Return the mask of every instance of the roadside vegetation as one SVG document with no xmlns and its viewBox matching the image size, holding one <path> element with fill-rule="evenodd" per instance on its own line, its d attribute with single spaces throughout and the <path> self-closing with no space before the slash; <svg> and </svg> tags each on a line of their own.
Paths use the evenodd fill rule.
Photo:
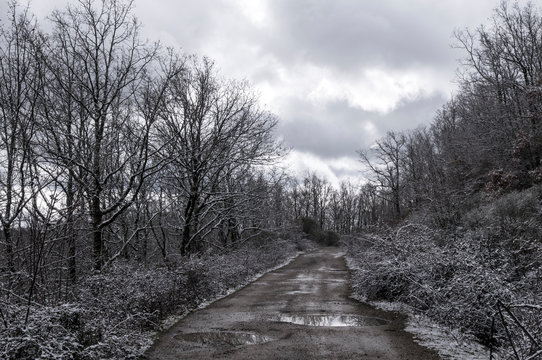
<svg viewBox="0 0 542 360">
<path fill-rule="evenodd" d="M 418 222 L 404 221 L 392 228 L 375 230 L 356 237 L 345 238 L 342 244 L 347 250 L 354 271 L 353 286 L 357 295 L 368 301 L 385 301 L 405 303 L 416 313 L 424 314 L 440 324 L 455 329 L 486 346 L 495 359 L 537 359 L 540 354 L 540 343 L 542 335 L 541 239 L 542 233 L 542 187 L 539 185 L 528 190 L 510 193 L 496 199 L 487 200 L 463 215 L 454 229 L 443 230 Z"/>
<path fill-rule="evenodd" d="M 249 245 L 220 254 L 208 254 L 196 257 L 183 258 L 175 263 L 149 265 L 143 268 L 136 263 L 122 260 L 102 272 L 89 275 L 74 288 L 68 302 L 44 304 L 35 303 L 30 305 L 14 302 L 4 307 L 4 321 L 8 324 L 0 329 L 1 356 L 5 359 L 137 359 L 150 346 L 157 335 L 175 320 L 205 303 L 216 299 L 252 281 L 254 277 L 284 263 L 300 251 L 314 249 L 314 243 L 303 239 L 300 234 L 288 233 L 289 238 L 281 238 L 274 235 L 263 236 Z"/>
</svg>

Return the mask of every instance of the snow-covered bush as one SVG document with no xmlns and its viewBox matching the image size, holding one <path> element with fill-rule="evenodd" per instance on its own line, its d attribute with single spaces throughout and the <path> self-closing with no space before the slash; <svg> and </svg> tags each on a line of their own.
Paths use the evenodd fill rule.
<svg viewBox="0 0 542 360">
<path fill-rule="evenodd" d="M 57 306 L 43 306 L 36 304 L 29 306 L 13 305 L 3 308 L 4 323 L 0 327 L 0 359 L 122 359 L 137 358 L 152 343 L 151 332 L 161 329 L 161 325 L 168 316 L 182 314 L 199 306 L 202 302 L 219 297 L 230 289 L 246 284 L 255 276 L 281 263 L 301 249 L 314 248 L 314 243 L 295 236 L 286 240 L 272 235 L 225 253 L 182 258 L 173 265 L 150 265 L 146 267 L 119 261 L 108 268 L 84 279 L 74 291 L 74 300 L 70 303 Z M 27 311 L 29 317 L 25 322 Z"/>
<path fill-rule="evenodd" d="M 353 285 L 358 295 L 370 301 L 382 300 L 403 302 L 441 323 L 472 335 L 483 344 L 498 349 L 499 358 L 527 359 L 542 359 L 542 241 L 542 187 L 535 187 L 522 192 L 514 192 L 492 199 L 464 214 L 459 227 L 445 233 L 436 231 L 423 225 L 406 223 L 380 234 L 364 234 L 361 238 L 343 241 L 355 270 Z"/>
</svg>

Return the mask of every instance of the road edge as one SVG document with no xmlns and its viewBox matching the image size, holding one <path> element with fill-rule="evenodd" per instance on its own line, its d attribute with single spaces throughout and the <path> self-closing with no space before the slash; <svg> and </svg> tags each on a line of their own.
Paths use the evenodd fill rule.
<svg viewBox="0 0 542 360">
<path fill-rule="evenodd" d="M 155 330 L 147 332 L 147 337 L 149 340 L 148 345 L 143 349 L 142 354 L 138 359 L 146 359 L 145 355 L 159 339 L 160 334 L 166 332 L 179 322 L 189 315 L 197 311 L 204 309 L 212 304 L 229 296 L 244 288 L 262 277 L 268 273 L 279 269 L 289 264 L 301 255 L 313 252 L 318 249 L 313 249 L 309 251 L 298 251 L 275 266 L 254 275 L 245 282 L 227 290 L 223 293 L 211 299 L 209 299 L 201 303 L 196 307 L 187 310 L 180 314 L 174 314 L 161 321 L 160 326 L 160 330 Z"/>
</svg>

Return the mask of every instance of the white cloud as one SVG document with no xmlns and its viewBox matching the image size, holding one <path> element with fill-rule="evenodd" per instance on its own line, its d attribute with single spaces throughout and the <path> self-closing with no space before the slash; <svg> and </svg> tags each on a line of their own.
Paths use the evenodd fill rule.
<svg viewBox="0 0 542 360">
<path fill-rule="evenodd" d="M 234 0 L 235 4 L 244 15 L 255 25 L 260 28 L 265 27 L 269 24 L 270 19 L 269 14 L 268 4 L 266 0 Z"/>
<path fill-rule="evenodd" d="M 311 153 L 292 150 L 283 161 L 282 164 L 291 174 L 299 179 L 301 179 L 309 173 L 313 173 L 319 177 L 327 180 L 333 187 L 338 188 L 341 182 L 345 181 L 349 181 L 355 184 L 359 182 L 362 177 L 361 170 L 362 166 L 356 158 L 352 157 L 342 157 L 330 159 L 324 159 Z"/>
<path fill-rule="evenodd" d="M 378 68 L 360 69 L 359 74 L 346 74 L 325 69 L 320 70 L 320 78 L 316 80 L 313 89 L 306 95 L 315 102 L 326 102 L 345 101 L 352 107 L 361 109 L 365 111 L 374 112 L 385 114 L 395 110 L 400 103 L 413 100 L 421 96 L 426 96 L 450 88 L 448 79 L 444 80 L 436 71 L 421 69 L 415 69 L 404 71 L 387 70 Z"/>
<path fill-rule="evenodd" d="M 283 159 L 283 164 L 287 169 L 291 171 L 294 176 L 301 178 L 309 172 L 313 172 L 318 176 L 326 179 L 331 183 L 339 183 L 339 179 L 331 169 L 330 165 L 318 157 L 310 153 L 293 150 Z"/>
<path fill-rule="evenodd" d="M 366 121 L 363 125 L 363 129 L 370 139 L 374 139 L 378 138 L 381 134 L 379 133 L 378 129 L 373 122 L 369 121 Z"/>
<path fill-rule="evenodd" d="M 422 97 L 429 97 L 438 93 L 448 97 L 453 90 L 454 86 L 446 74 L 439 73 L 438 70 L 420 68 L 403 71 L 377 68 L 360 69 L 358 73 L 343 73 L 337 70 L 309 64 L 302 64 L 288 67 L 282 64 L 276 59 L 269 55 L 262 58 L 260 62 L 273 70 L 275 76 L 268 80 L 259 81 L 255 84 L 258 90 L 262 95 L 262 100 L 287 121 L 293 115 L 291 110 L 298 114 L 304 109 L 288 109 L 291 99 L 310 100 L 313 105 L 321 108 L 331 103 L 342 102 L 353 108 L 357 108 L 365 111 L 386 114 L 396 110 L 398 106 L 406 102 L 410 102 Z"/>
<path fill-rule="evenodd" d="M 352 171 L 352 169 L 360 168 L 359 167 L 359 161 L 356 160 L 350 157 L 342 157 L 334 159 L 333 159 L 331 163 L 330 162 L 330 167 L 335 170 L 346 171 Z"/>
</svg>

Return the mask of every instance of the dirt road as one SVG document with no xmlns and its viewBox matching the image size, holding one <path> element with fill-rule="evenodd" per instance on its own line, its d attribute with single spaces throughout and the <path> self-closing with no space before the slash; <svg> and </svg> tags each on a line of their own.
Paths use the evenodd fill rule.
<svg viewBox="0 0 542 360">
<path fill-rule="evenodd" d="M 395 359 L 408 360 L 439 359 L 436 354 L 414 343 L 410 334 L 402 331 L 404 319 L 398 314 L 376 310 L 369 306 L 350 299 L 349 274 L 340 250 L 332 248 L 326 248 L 299 257 L 285 267 L 269 273 L 241 290 L 213 304 L 205 309 L 192 313 L 163 334 L 160 339 L 146 354 L 148 359 L 345 359 Z"/>
</svg>

